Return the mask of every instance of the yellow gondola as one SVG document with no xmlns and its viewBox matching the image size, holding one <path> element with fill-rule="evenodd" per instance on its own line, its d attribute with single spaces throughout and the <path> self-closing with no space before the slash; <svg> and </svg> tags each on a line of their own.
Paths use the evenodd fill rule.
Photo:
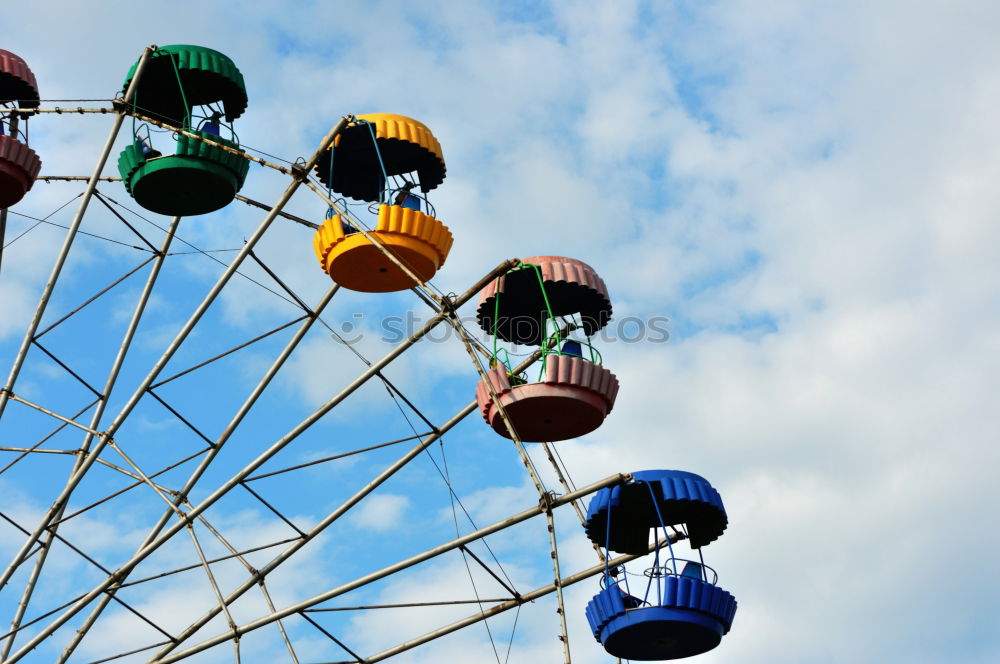
<svg viewBox="0 0 1000 664">
<path fill-rule="evenodd" d="M 333 215 L 327 219 L 314 236 L 314 248 L 322 268 L 335 282 L 347 289 L 364 292 L 392 292 L 414 287 L 417 283 L 367 238 L 339 215 Z M 377 224 L 370 235 L 418 278 L 421 283 L 431 278 L 443 264 L 452 246 L 453 238 L 447 227 L 435 218 L 409 207 L 383 204 L 379 208 Z"/>
<path fill-rule="evenodd" d="M 425 197 L 410 192 L 419 187 L 424 194 L 444 181 L 445 167 L 441 145 L 425 125 L 408 117 L 392 114 L 358 115 L 339 135 L 317 164 L 315 173 L 334 193 L 379 204 L 375 227 L 366 234 L 359 231 L 357 221 L 329 211 L 328 217 L 315 235 L 314 248 L 323 270 L 342 287 L 363 292 L 393 292 L 411 288 L 432 278 L 445 261 L 453 242 L 450 230 L 435 218 L 436 213 Z"/>
</svg>

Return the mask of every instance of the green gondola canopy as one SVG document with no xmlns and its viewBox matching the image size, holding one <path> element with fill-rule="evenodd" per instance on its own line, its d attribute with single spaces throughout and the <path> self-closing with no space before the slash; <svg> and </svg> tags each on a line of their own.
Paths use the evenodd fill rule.
<svg viewBox="0 0 1000 664">
<path fill-rule="evenodd" d="M 221 102 L 227 121 L 232 122 L 246 110 L 248 99 L 243 76 L 231 59 L 222 53 L 205 47 L 190 45 L 169 45 L 157 48 L 151 57 L 141 78 L 133 101 L 139 112 L 160 121 L 176 126 L 183 124 L 191 107 Z M 131 67 L 123 85 L 123 93 L 128 89 L 138 65 L 138 61 Z"/>
</svg>

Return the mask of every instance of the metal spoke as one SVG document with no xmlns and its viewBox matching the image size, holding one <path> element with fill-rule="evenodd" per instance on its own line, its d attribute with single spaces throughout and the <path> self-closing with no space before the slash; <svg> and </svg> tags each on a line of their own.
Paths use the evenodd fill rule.
<svg viewBox="0 0 1000 664">
<path fill-rule="evenodd" d="M 148 390 L 152 390 L 156 388 L 192 372 L 251 345 L 287 328 L 306 319 L 309 314 L 306 314 L 281 325 L 238 345 L 169 377 L 154 384 L 149 386 Z M 303 307 L 308 311 L 308 307 Z"/>
<path fill-rule="evenodd" d="M 10 462 L 0 470 L 1 475 L 27 456 L 31 452 L 38 451 L 41 446 L 70 424 L 63 422 L 41 439 L 33 446 Z M 79 417 L 97 403 L 100 399 L 95 399 L 88 404 L 70 418 L 74 420 Z M 78 451 L 73 452 L 78 454 Z"/>
<path fill-rule="evenodd" d="M 255 571 L 253 567 L 245 558 L 242 554 L 238 552 L 226 538 L 213 527 L 208 522 L 203 516 L 199 516 L 199 520 L 231 553 L 252 575 Z M 298 658 L 281 620 L 275 622 L 278 630 L 294 664 L 298 664 Z M 264 579 L 260 579 L 259 585 L 261 592 L 270 611 L 274 612 L 276 609 L 265 582 Z M 220 595 L 219 600 L 221 603 L 223 600 Z M 230 620 L 231 625 L 234 623 Z"/>
<path fill-rule="evenodd" d="M 238 482 L 242 481 L 260 466 L 352 393 L 365 382 L 373 377 L 407 348 L 424 336 L 445 319 L 445 313 L 435 316 L 406 340 L 377 362 L 373 364 L 353 382 L 260 456 L 230 481 L 218 489 L 203 504 L 211 504 Z M 384 471 L 307 533 L 307 537 L 297 542 L 259 571 L 262 576 L 274 569 L 404 466 L 448 430 L 475 409 L 474 401 L 434 433 L 426 438 L 403 457 Z M 506 260 L 456 300 L 456 307 L 475 296 L 483 286 L 514 262 Z M 180 638 L 184 640 L 218 614 L 209 612 L 185 631 Z M 251 579 L 232 592 L 226 602 L 232 602 L 253 585 L 256 579 Z"/>
<path fill-rule="evenodd" d="M 179 221 L 179 217 L 174 217 L 172 224 L 165 237 L 162 248 L 157 254 L 143 291 L 139 297 L 115 359 L 110 369 L 103 391 L 98 394 L 97 406 L 91 418 L 91 426 L 86 429 L 88 435 L 84 439 L 77 456 L 68 483 L 72 480 L 89 459 L 98 459 L 99 450 L 91 456 L 86 458 L 93 435 L 102 435 L 95 431 L 102 417 L 110 395 L 113 389 L 155 284 Z M 58 501 L 51 507 L 40 527 L 30 534 L 26 545 L 22 547 L 22 551 L 29 549 L 39 537 L 43 527 L 47 529 L 47 540 L 48 544 L 44 544 L 11 624 L 12 631 L 16 631 L 29 603 L 39 576 L 46 561 L 52 538 L 56 536 L 56 530 L 64 514 L 68 500 L 68 493 L 64 499 Z M 14 634 L 4 642 L 0 657 L 7 658 L 14 642 Z M 11 568 L 9 567 L 1 586 L 10 578 Z"/>
<path fill-rule="evenodd" d="M 27 406 L 61 421 L 66 424 L 77 428 L 94 435 L 100 435 L 98 431 L 79 423 L 72 419 L 61 415 L 36 403 L 32 402 L 12 393 L 6 393 L 11 400 Z M 4 584 L 0 582 L 0 587 Z M 2 580 L 5 584 L 6 579 Z"/>
<path fill-rule="evenodd" d="M 155 255 L 146 259 L 136 266 L 75 308 L 36 334 L 32 340 L 38 346 L 37 340 L 59 325 L 78 313 L 144 267 L 155 259 Z"/>
<path fill-rule="evenodd" d="M 65 514 L 51 524 L 52 526 L 65 522 L 115 498 L 126 493 L 138 486 L 145 484 L 141 479 L 137 479 L 136 481 L 96 501 L 69 514 Z M 201 455 L 206 453 L 209 449 L 202 449 L 167 466 L 149 476 L 151 479 L 163 474 Z M 115 468 L 132 477 L 134 476 L 117 467 Z M 99 459 L 100 462 L 105 465 L 111 465 L 110 463 Z M 79 454 L 78 449 L 73 453 Z"/>
<path fill-rule="evenodd" d="M 99 191 L 95 191 L 96 198 L 118 219 L 141 240 L 148 248 L 154 252 L 157 251 L 156 247 L 118 212 L 118 211 L 114 209 Z"/>
<path fill-rule="evenodd" d="M 332 144 L 334 139 L 351 119 L 345 116 L 333 127 L 305 166 L 295 169 L 291 183 L 209 292 L 119 413 L 88 458 L 92 459 L 101 452 L 106 444 L 135 408 L 140 400 L 214 301 L 276 217 L 326 149 Z M 109 577 L 36 635 L 32 640 L 12 655 L 11 662 L 16 662 L 96 598 L 122 579 Z M 141 561 L 174 535 L 184 522 L 178 522 L 146 544 L 116 572 L 123 578 Z M 107 603 L 101 601 L 80 628 L 64 654 L 64 658 L 69 655 L 92 625 Z M 231 482 L 215 492 L 199 506 L 194 508 L 188 516 L 195 516 L 215 502 L 236 483 Z M 65 502 L 92 463 L 85 463 L 67 484 L 59 500 Z M 38 532 L 50 521 L 49 517 L 44 519 Z M 163 528 L 158 524 L 156 529 Z"/>
<path fill-rule="evenodd" d="M 496 404 L 510 433 L 518 457 L 527 470 L 539 497 L 538 505 L 483 527 L 458 496 L 465 486 L 458 475 L 468 460 L 453 457 L 453 445 L 444 446 L 444 437 L 478 408 L 476 402 L 468 403 L 442 424 L 438 409 L 424 411 L 428 396 L 438 397 L 438 392 L 406 395 L 386 374 L 392 363 L 443 324 L 454 329 L 481 379 L 485 374 L 484 361 L 491 353 L 462 323 L 457 312 L 490 283 L 520 264 L 518 259 L 505 260 L 460 294 L 445 293 L 430 281 L 421 282 L 411 261 L 350 212 L 352 205 L 319 185 L 313 168 L 329 152 L 343 129 L 364 122 L 349 114 L 336 122 L 309 158 L 282 163 L 280 158 L 191 129 L 194 125 L 175 126 L 151 117 L 157 112 L 140 107 L 136 98 L 138 83 L 159 48 L 151 45 L 142 52 L 123 96 L 106 108 L 66 107 L 27 109 L 23 114 L 110 114 L 115 121 L 91 175 L 43 175 L 36 179 L 48 182 L 86 182 L 83 191 L 41 220 L 14 212 L 25 219 L 17 229 L 20 237 L 42 224 L 66 228 L 66 234 L 5 381 L 0 388 L 0 418 L 12 400 L 47 417 L 16 407 L 9 412 L 10 438 L 4 439 L 0 451 L 10 454 L 0 474 L 13 469 L 8 478 L 47 465 L 45 478 L 32 493 L 51 492 L 40 505 L 29 503 L 30 521 L 25 519 L 19 506 L 0 513 L 0 520 L 12 524 L 20 547 L 0 574 L 0 591 L 16 577 L 18 588 L 8 590 L 11 619 L 8 633 L 0 635 L 0 660 L 8 664 L 31 659 L 59 640 L 57 664 L 79 660 L 78 648 L 90 633 L 89 645 L 110 622 L 121 618 L 144 630 L 140 646 L 128 640 L 125 652 L 113 654 L 114 645 L 101 644 L 94 664 L 139 656 L 152 662 L 175 662 L 228 642 L 234 650 L 224 656 L 242 662 L 242 635 L 273 624 L 277 631 L 266 630 L 274 648 L 279 639 L 293 664 L 299 664 L 295 638 L 317 639 L 317 631 L 343 652 L 352 664 L 375 662 L 476 622 L 486 623 L 489 618 L 550 593 L 556 596 L 565 664 L 571 664 L 562 587 L 595 573 L 592 569 L 562 578 L 553 512 L 570 504 L 581 521 L 585 518 L 579 501 L 593 492 L 632 479 L 622 473 L 577 489 L 548 444 L 541 445 L 564 493 L 560 495 L 550 492 L 500 403 Z M 263 211 L 263 218 L 238 249 L 218 248 L 236 245 L 240 236 L 231 232 L 213 235 L 224 239 L 212 248 L 202 249 L 176 235 L 182 219 L 173 216 L 168 226 L 123 198 L 124 205 L 98 190 L 98 182 L 121 182 L 121 177 L 103 174 L 117 136 L 129 116 L 134 128 L 144 123 L 172 132 L 172 139 L 183 135 L 196 144 L 268 167 L 262 172 L 290 176 L 273 206 L 236 193 L 235 200 Z M 415 283 L 411 290 L 431 313 L 429 319 L 380 357 L 365 358 L 363 344 L 345 340 L 323 313 L 340 287 L 333 283 L 312 308 L 296 291 L 306 292 L 295 270 L 278 269 L 278 263 L 269 264 L 272 240 L 290 228 L 320 229 L 318 224 L 284 210 L 303 185 L 339 213 L 348 216 L 364 238 L 387 260 Z M 378 570 L 362 569 L 324 585 L 307 590 L 311 597 L 285 599 L 277 583 L 298 563 L 313 564 L 304 548 L 329 534 L 335 522 L 342 524 L 365 511 L 361 502 L 386 485 L 398 473 L 404 482 L 431 469 L 413 461 L 425 456 L 447 486 L 455 532 L 438 533 L 438 526 L 420 536 L 433 536 L 424 551 L 401 559 L 378 560 Z M 329 392 L 324 403 L 307 408 L 283 394 L 263 396 L 286 365 L 293 374 L 301 360 L 311 361 L 309 345 L 303 343 L 311 331 L 321 340 L 327 336 L 322 328 L 313 329 L 318 322 L 365 365 L 346 386 Z M 477 614 L 365 658 L 359 654 L 357 635 L 344 629 L 345 611 L 459 606 L 476 605 Z M 438 601 L 394 602 L 395 598 L 367 603 L 371 597 L 363 595 L 350 606 L 325 606 L 328 602 L 364 587 L 369 593 L 392 576 L 435 558 L 461 555 L 472 589 Z M 148 334 L 150 340 L 157 339 L 160 313 L 154 313 L 152 296 L 168 256 L 199 253 L 215 263 L 196 262 L 194 267 L 210 265 L 212 277 L 198 277 L 206 291 L 187 309 L 171 339 L 151 352 L 138 334 Z M 551 544 L 541 552 L 551 557 L 553 584 L 525 593 L 514 583 L 487 538 L 539 516 L 545 516 Z M 211 345 L 192 347 L 204 342 L 206 329 L 216 325 L 215 308 L 240 283 L 238 276 L 256 285 L 249 290 L 258 295 L 262 288 L 297 309 L 249 332 L 237 331 L 231 340 L 209 328 L 214 349 Z M 376 397 L 396 408 L 368 432 L 328 433 L 330 412 L 353 408 L 360 398 L 342 404 L 372 380 L 386 390 L 375 389 Z M 308 496 L 319 483 L 309 468 L 338 471 L 350 465 L 320 466 L 347 458 L 361 459 L 358 468 L 381 462 L 383 452 L 390 458 L 357 480 L 353 477 L 343 483 L 343 495 L 330 491 L 336 502 L 314 513 L 301 502 L 289 505 L 287 496 Z M 116 356 L 109 364 L 104 357 L 105 327 L 118 327 L 118 306 L 97 325 L 90 324 L 99 308 L 108 310 L 127 285 L 110 297 L 103 297 L 136 274 L 146 273 L 144 286 L 138 296 L 132 295 L 131 318 L 122 333 Z M 188 582 L 209 593 L 199 593 L 191 615 L 176 627 L 189 623 L 173 635 L 136 609 L 140 606 L 152 616 L 159 615 L 160 589 L 180 587 Z M 114 267 L 95 279 L 91 270 L 83 273 L 93 284 L 79 280 L 60 286 L 59 279 L 71 280 L 70 254 L 80 235 L 102 240 L 105 258 Z M 258 354 L 268 353 L 270 364 L 244 398 L 242 376 L 229 373 L 215 385 L 220 361 L 252 346 L 253 362 L 243 363 L 255 367 Z M 142 541 L 135 549 L 106 544 L 110 534 L 125 541 L 133 531 L 117 527 L 85 537 L 76 535 L 107 514 L 129 527 L 135 518 L 143 519 Z M 84 591 L 71 599 L 58 595 L 51 601 L 53 582 L 64 567 L 55 563 L 65 556 L 88 575 Z M 94 209 L 114 230 L 99 235 L 84 229 L 85 216 L 94 197 L 101 205 Z M 262 597 L 265 615 L 239 625 L 241 596 L 258 603 Z M 79 383 L 94 399 L 77 413 L 66 415 L 79 404 L 65 405 L 64 395 L 80 393 Z M 258 522 L 248 531 L 243 513 L 236 519 L 228 518 L 229 498 L 239 502 Z M 48 219 L 77 199 L 76 211 L 67 227 Z M 46 318 L 51 304 L 69 293 L 69 311 L 61 310 L 52 324 Z M 542 358 L 547 345 L 525 357 L 515 372 L 524 370 Z M 8 211 L 0 210 L 0 257 L 2 261 Z M 104 385 L 92 378 L 94 365 L 108 366 Z M 218 619 L 220 633 L 198 643 L 197 639 Z M 157 297 L 177 304 L 171 281 Z M 286 413 L 296 418 L 276 433 L 270 429 Z M 78 447 L 63 440 L 74 428 L 82 432 Z M 232 398 L 234 385 L 237 393 L 235 411 L 216 407 Z M 269 295 L 262 302 L 280 312 L 283 305 Z M 546 342 L 552 344 L 573 329 L 572 323 Z M 178 272 L 191 261 L 173 259 L 170 266 Z M 503 660 L 502 644 L 492 643 L 498 664 Z M 50 377 L 54 382 L 39 390 L 37 376 Z M 279 218 L 296 224 L 272 232 Z M 240 427 L 240 435 L 229 447 L 244 446 L 221 455 Z M 136 260 L 124 246 L 149 254 Z M 302 494 L 278 493 L 291 486 L 294 492 L 302 481 Z M 290 336 L 279 350 L 279 335 L 286 329 Z M 239 569 L 243 567 L 231 588 L 229 572 Z M 489 592 L 487 576 L 500 585 Z M 403 292 L 407 306 L 421 308 Z M 276 478 L 274 483 L 251 485 L 266 478 Z M 87 324 L 86 334 L 68 334 Z M 410 443 L 400 451 L 387 449 L 402 443 Z M 271 422 L 249 416 L 256 411 Z M 130 605 L 136 596 L 143 598 L 142 604 Z M 482 591 L 502 597 L 478 597 Z M 113 221 L 99 208 L 103 207 L 118 221 Z M 77 519 L 66 531 L 62 524 Z M 156 242 L 157 232 L 163 232 L 162 242 Z M 517 617 L 509 639 L 514 640 Z M 168 61 L 162 58 L 149 71 Z M 394 641 L 376 644 L 383 649 Z M 244 329 L 237 323 L 228 331 Z M 57 334 L 41 338 L 58 327 Z M 148 434 L 167 426 L 163 433 Z M 147 634 L 144 624 L 156 631 Z M 132 189 L 127 190 L 142 205 Z M 67 556 L 62 546 L 74 553 Z M 439 454 L 431 448 L 437 442 Z"/>
<path fill-rule="evenodd" d="M 362 663 L 365 661 L 360 656 L 333 635 L 303 611 L 299 611 L 298 614 L 350 655 L 354 657 L 356 662 Z"/>
<path fill-rule="evenodd" d="M 105 574 L 110 574 L 110 571 L 69 541 L 65 537 L 50 530 L 47 535 L 47 539 L 40 551 L 39 561 L 42 555 L 46 555 L 54 540 L 57 540 L 79 556 Z M 30 598 L 30 593 L 26 592 L 19 605 L 19 611 L 11 626 L 10 630 L 6 636 L 6 643 L 12 643 L 14 635 L 21 629 L 20 620 Z M 172 640 L 172 636 L 147 617 L 126 602 L 117 597 L 113 599 L 123 607 Z M 0 517 L 27 535 L 28 531 L 4 513 L 0 511 Z M 44 563 L 40 563 L 33 568 L 32 577 L 26 589 L 32 588 Z"/>
<path fill-rule="evenodd" d="M 214 443 L 206 438 L 211 448 L 174 499 L 175 506 L 181 504 L 221 450 L 229 438 L 248 413 L 309 330 L 320 314 L 338 290 L 338 286 L 332 286 L 315 307 L 314 315 L 305 320 L 266 372 L 223 432 Z M 96 621 L 103 611 L 117 587 L 127 585 L 120 582 L 111 586 L 104 597 L 99 600 L 66 649 L 65 658 L 72 652 L 82 637 Z M 159 519 L 140 547 L 139 552 L 158 537 L 173 513 L 173 509 L 168 509 Z M 83 603 L 81 599 L 73 605 Z M 292 541 L 287 539 L 284 543 Z"/>
<path fill-rule="evenodd" d="M 86 381 L 43 346 L 35 339 L 34 345 L 46 355 L 50 358 L 97 397 L 101 399 L 102 395 Z"/>
<path fill-rule="evenodd" d="M 281 469 L 251 476 L 245 479 L 244 482 L 254 481 L 323 463 L 347 457 L 417 439 L 421 439 L 430 435 L 434 432 L 425 432 L 422 433 L 358 449 L 343 453 L 322 458 Z"/>
<path fill-rule="evenodd" d="M 238 627 L 235 632 L 241 635 L 351 591 L 458 548 L 463 545 L 545 513 L 546 509 L 553 509 L 580 497 L 588 495 L 605 487 L 630 481 L 631 475 L 618 474 L 589 485 L 573 493 L 553 499 L 548 506 L 536 506 L 500 521 L 379 570 Z M 153 659 L 161 664 L 169 664 L 227 641 L 231 635 L 222 634 L 180 651 L 168 654 L 172 649 L 169 645 L 157 653 Z M 190 628 L 177 637 L 182 641 L 189 635 Z M 535 598 L 523 595 L 526 601 Z M 603 566 L 598 566 L 593 569 L 604 570 Z"/>
<path fill-rule="evenodd" d="M 124 113 L 118 112 L 115 117 L 113 125 L 79 205 L 47 283 L 44 288 L 32 319 L 29 325 L 3 390 L 0 390 L 0 416 L 4 411 L 22 367 L 31 343 L 35 339 L 38 328 L 70 250 L 89 203 L 96 189 L 96 178 L 100 176 L 124 119 Z M 0 589 L 6 584 L 22 556 L 30 550 L 64 503 L 64 499 L 58 501 L 28 539 L 19 551 L 11 565 L 0 578 Z M 153 52 L 153 47 L 147 47 L 138 61 L 135 72 L 125 95 L 125 102 L 130 101 L 133 97 L 146 66 Z"/>
<path fill-rule="evenodd" d="M 510 598 L 506 597 L 504 598 L 488 598 L 457 600 L 447 600 L 427 602 L 393 603 L 389 604 L 367 605 L 340 607 L 316 607 L 302 610 L 304 613 L 317 612 L 329 612 L 350 611 L 383 609 L 406 608 L 414 608 L 455 605 L 464 604 L 480 604 L 486 602 L 493 603 L 509 601 Z"/>
<path fill-rule="evenodd" d="M 414 648 L 463 628 L 550 594 L 560 588 L 566 587 L 603 573 L 606 565 L 601 563 L 574 574 L 560 579 L 555 583 L 540 587 L 524 594 L 520 599 L 508 600 L 439 629 L 432 631 L 394 647 L 364 658 L 365 664 L 373 664 Z M 618 566 L 639 558 L 647 554 L 626 554 L 610 560 L 608 564 Z M 328 664 L 351 664 L 346 661 Z M 649 551 L 652 551 L 655 545 L 650 545 Z"/>
</svg>

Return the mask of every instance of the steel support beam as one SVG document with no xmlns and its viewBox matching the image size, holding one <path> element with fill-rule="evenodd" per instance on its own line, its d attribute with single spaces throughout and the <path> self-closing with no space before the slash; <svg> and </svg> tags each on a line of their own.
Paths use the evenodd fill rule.
<svg viewBox="0 0 1000 664">
<path fill-rule="evenodd" d="M 499 531 L 515 525 L 604 488 L 630 481 L 631 474 L 616 474 L 582 488 L 572 493 L 561 496 L 485 527 L 405 559 L 399 562 L 297 603 L 185 649 L 166 656 L 157 655 L 151 661 L 161 664 L 175 662 L 249 632 L 371 583 L 448 552 Z"/>
<path fill-rule="evenodd" d="M 81 598 L 37 634 L 10 658 L 9 664 L 18 661 L 101 594 L 125 579 L 132 569 L 227 493 L 341 402 L 444 320 L 452 309 L 459 307 L 473 297 L 490 281 L 517 264 L 517 258 L 502 262 L 467 291 L 450 303 L 450 307 L 431 318 L 424 326 L 370 367 L 339 393 L 279 440 L 189 511 L 185 517 L 173 523 L 169 528 L 139 550 L 114 573 Z M 101 438 L 101 442 L 86 459 L 91 460 L 104 447 L 173 354 L 218 293 L 224 280 L 235 272 L 237 265 L 235 260 L 226 273 L 175 339 L 155 367 Z M 331 132 L 303 170 L 306 173 L 347 122 L 345 117 Z M 246 256 L 267 225 L 278 215 L 273 209 L 265 221 L 241 252 L 240 256 Z M 295 187 L 294 182 L 275 209 L 280 209 Z M 81 478 L 89 464 L 73 476 Z M 38 533 L 45 528 L 41 524 Z"/>
<path fill-rule="evenodd" d="M 0 392 L 0 417 L 3 413 L 9 396 L 12 391 L 34 337 L 78 231 L 87 208 L 96 188 L 97 181 L 106 164 L 125 117 L 124 107 L 116 113 L 113 125 L 77 209 L 57 258 L 16 357 L 4 388 Z M 126 102 L 130 101 L 133 97 L 146 66 L 156 46 L 152 45 L 144 50 L 138 62 L 135 73 L 124 97 Z M 0 588 L 4 585 L 7 579 L 1 579 Z"/>
</svg>

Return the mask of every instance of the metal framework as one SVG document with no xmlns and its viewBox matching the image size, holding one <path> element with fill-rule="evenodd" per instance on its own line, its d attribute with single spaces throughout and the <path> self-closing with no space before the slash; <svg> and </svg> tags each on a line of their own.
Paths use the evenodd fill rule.
<svg viewBox="0 0 1000 664">
<path fill-rule="evenodd" d="M 437 425 L 387 375 L 387 367 L 441 324 L 452 327 L 480 378 L 487 355 L 457 315 L 458 310 L 492 280 L 518 264 L 516 258 L 500 263 L 460 295 L 446 294 L 427 283 L 413 290 L 431 312 L 429 320 L 375 362 L 349 341 L 338 339 L 365 367 L 336 394 L 265 446 L 249 444 L 271 434 L 241 428 L 271 393 L 280 371 L 301 354 L 303 343 L 317 332 L 340 337 L 324 313 L 340 288 L 335 284 L 310 306 L 256 250 L 279 219 L 315 229 L 317 224 L 283 210 L 302 185 L 343 214 L 350 214 L 309 178 L 314 164 L 353 117 L 343 117 L 304 163 L 284 166 L 217 143 L 291 179 L 273 205 L 238 196 L 238 201 L 266 213 L 256 229 L 226 262 L 183 238 L 183 220 L 175 216 L 164 228 L 99 192 L 97 184 L 118 179 L 102 174 L 129 109 L 130 100 L 154 47 L 145 50 L 126 94 L 106 108 L 41 108 L 34 112 L 61 115 L 112 114 L 112 128 L 90 176 L 45 175 L 48 182 L 85 183 L 63 241 L 0 394 L 0 481 L 38 482 L 34 497 L 46 501 L 41 513 L 20 510 L 5 500 L 0 507 L 11 558 L 0 574 L 0 610 L 11 610 L 9 628 L 0 635 L 0 661 L 19 662 L 38 648 L 58 649 L 57 661 L 130 661 L 173 662 L 228 643 L 235 662 L 243 660 L 242 639 L 264 629 L 293 663 L 303 661 L 295 644 L 304 632 L 328 641 L 343 662 L 377 662 L 551 594 L 556 598 L 551 632 L 561 641 L 565 663 L 572 661 L 562 587 L 601 573 L 605 561 L 564 577 L 559 558 L 555 511 L 569 504 L 582 522 L 579 500 L 599 489 L 629 479 L 617 474 L 576 490 L 551 446 L 540 446 L 562 490 L 552 492 L 502 410 L 518 456 L 538 494 L 538 503 L 488 526 L 477 526 L 461 501 L 446 464 L 444 437 L 477 408 L 474 400 Z M 422 458 L 429 461 L 444 482 L 454 516 L 455 536 L 399 558 L 383 551 L 372 559 L 386 562 L 375 570 L 346 577 L 308 597 L 288 598 L 276 578 L 303 557 L 303 548 L 327 544 L 337 523 L 358 509 L 364 499 Z M 413 434 L 336 447 L 335 453 L 290 463 L 289 451 L 315 439 L 329 415 L 371 380 L 383 386 Z M 290 303 L 295 315 L 206 357 L 196 338 L 235 276 Z M 140 348 L 159 286 L 181 255 L 208 257 L 225 268 L 157 356 Z M 459 607 L 476 603 L 478 612 L 395 644 L 391 636 L 376 653 L 361 654 L 341 615 L 409 607 Z M 371 460 L 369 479 L 340 494 L 323 518 L 310 522 L 282 507 L 283 492 L 258 483 L 305 476 L 347 457 Z M 81 236 L 110 242 L 144 254 L 119 276 L 107 279 L 56 320 L 48 311 L 73 271 L 65 269 Z M 102 382 L 95 384 L 85 349 L 64 338 L 46 342 L 77 321 L 91 326 L 90 312 L 145 274 Z M 464 589 L 456 600 L 379 602 L 365 592 L 411 568 L 447 555 L 462 557 L 475 599 Z M 517 589 L 486 538 L 543 516 L 547 546 L 538 547 L 538 558 L 551 558 L 552 582 L 529 591 Z M 214 434 L 185 391 L 170 391 L 245 355 L 248 349 L 270 357 L 259 365 L 255 385 L 235 407 L 209 388 L 204 397 L 224 423 Z M 144 501 L 152 515 L 130 556 L 90 550 L 79 525 L 115 518 L 125 506 Z M 148 589 L 181 576 L 210 593 L 211 601 L 167 624 L 147 609 Z M 109 643 L 96 660 L 80 654 L 87 636 L 126 614 L 147 627 L 151 637 L 143 643 Z M 273 537 L 249 543 L 217 508 L 237 495 L 276 523 Z M 23 372 L 44 363 L 56 366 L 49 374 L 78 387 L 85 396 L 70 406 L 36 389 Z M 140 432 L 149 413 L 158 413 L 189 442 L 176 450 L 148 449 Z M 87 591 L 53 600 L 52 590 L 67 559 L 86 561 Z M 132 239 L 123 241 L 81 226 L 94 200 L 108 219 Z M 411 268 L 353 216 L 355 226 L 408 275 Z M 209 139 L 137 115 L 139 119 L 211 144 Z M 0 212 L 0 247 L 15 210 Z M 525 358 L 515 372 L 525 370 L 541 357 L 541 349 Z M 473 569 L 492 584 L 483 599 Z M 405 453 L 386 462 L 396 445 L 412 443 Z M 365 556 L 335 551 L 353 565 Z M 471 530 L 461 533 L 458 512 L 463 511 Z M 347 607 L 326 604 L 347 595 Z M 59 225 L 45 217 L 34 224 Z M 636 556 L 608 561 L 616 565 Z M 247 619 L 248 606 L 258 613 Z"/>
</svg>

